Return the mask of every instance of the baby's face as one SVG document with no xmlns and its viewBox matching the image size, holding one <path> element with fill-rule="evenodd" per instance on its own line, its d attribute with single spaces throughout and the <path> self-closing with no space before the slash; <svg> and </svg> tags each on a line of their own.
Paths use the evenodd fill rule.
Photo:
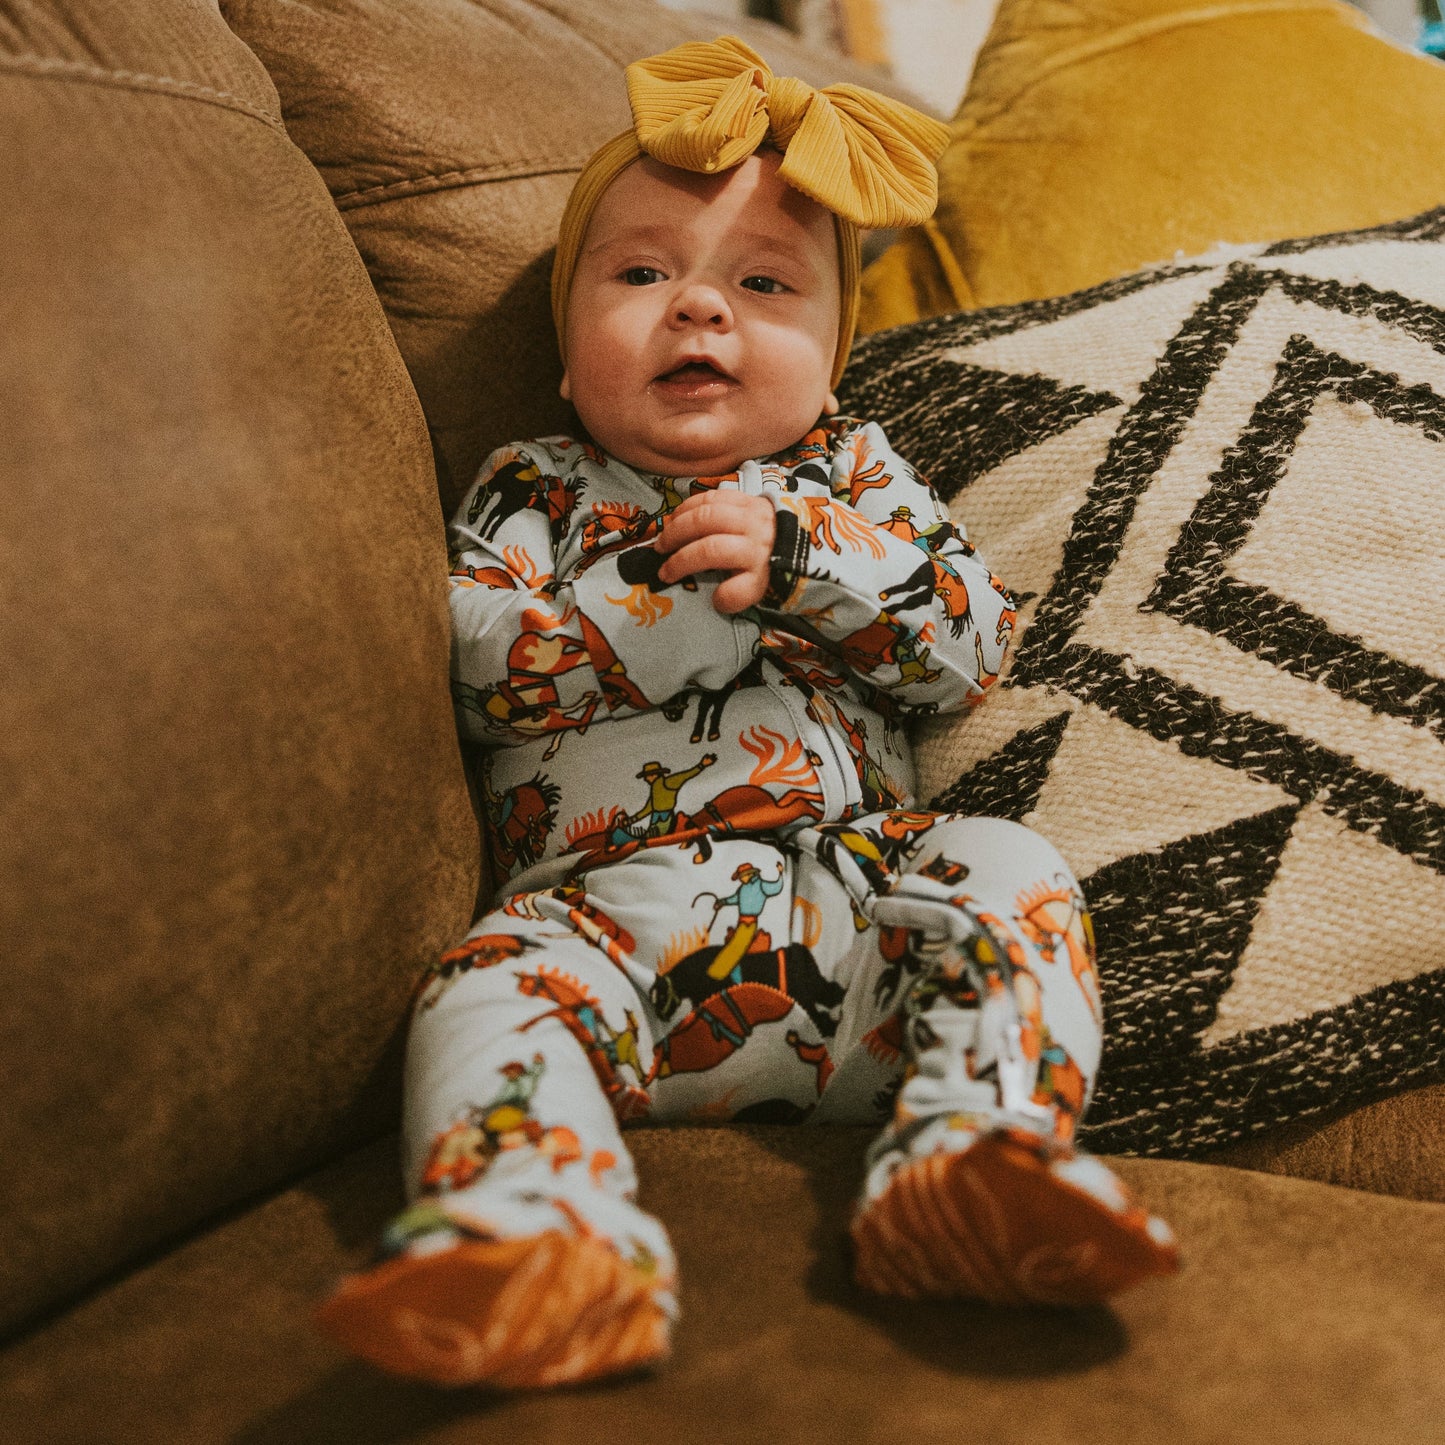
<svg viewBox="0 0 1445 1445">
<path fill-rule="evenodd" d="M 565 333 L 566 367 L 562 389 L 595 442 L 631 466 L 668 475 L 715 475 L 732 471 L 743 461 L 777 452 L 802 438 L 825 410 L 837 410 L 829 389 L 840 318 L 838 257 L 832 215 L 778 178 L 779 155 L 765 150 L 717 177 L 677 170 L 645 157 L 622 172 L 600 199 L 589 224 L 571 287 Z"/>
</svg>

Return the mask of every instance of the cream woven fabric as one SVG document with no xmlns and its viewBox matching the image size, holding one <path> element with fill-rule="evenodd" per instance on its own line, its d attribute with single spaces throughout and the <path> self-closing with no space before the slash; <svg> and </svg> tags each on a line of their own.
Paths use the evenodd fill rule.
<svg viewBox="0 0 1445 1445">
<path fill-rule="evenodd" d="M 1146 272 L 1059 300 L 936 319 L 865 339 L 844 384 L 844 409 L 873 419 L 957 507 L 972 540 L 1021 600 L 1016 648 L 999 687 L 970 718 L 937 723 L 921 743 L 922 793 L 937 805 L 1013 817 L 1044 832 L 1072 863 L 1095 910 L 1109 1037 L 1087 1134 L 1096 1148 L 1182 1155 L 1297 1117 L 1445 1073 L 1445 527 L 1445 209 L 1390 228 L 1230 252 Z"/>
</svg>

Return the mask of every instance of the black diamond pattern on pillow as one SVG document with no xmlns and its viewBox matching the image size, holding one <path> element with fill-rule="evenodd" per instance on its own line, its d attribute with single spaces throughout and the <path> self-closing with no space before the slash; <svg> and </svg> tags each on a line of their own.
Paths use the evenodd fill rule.
<svg viewBox="0 0 1445 1445">
<path fill-rule="evenodd" d="M 1069 297 L 926 321 L 860 341 L 842 396 L 847 411 L 876 419 L 923 474 L 955 477 L 956 515 L 1006 584 L 1017 572 L 1053 578 L 1021 619 L 1011 664 L 976 719 L 929 727 L 919 758 L 933 806 L 1030 821 L 1036 811 L 1090 838 L 1084 751 L 1100 744 L 1171 781 L 1200 779 L 1202 827 L 1181 837 L 1190 799 L 1159 797 L 1157 842 L 1078 870 L 1094 914 L 1106 1015 L 1106 1050 L 1084 1136 L 1097 1149 L 1188 1156 L 1259 1130 L 1445 1076 L 1445 944 L 1436 921 L 1445 907 L 1445 584 L 1445 357 L 1445 209 L 1377 230 L 1306 239 L 1143 273 Z M 1093 452 L 1057 454 L 1034 484 L 1016 461 L 1006 486 L 1037 489 L 1007 506 L 990 476 L 1002 463 L 1112 407 L 1118 417 Z M 1139 375 L 1117 374 L 1140 345 L 1108 346 L 1110 326 L 1136 326 L 1149 299 L 1170 322 Z M 1011 367 L 1035 339 L 1039 365 L 999 371 L 968 364 L 967 348 L 1007 335 Z M 1354 517 L 1372 538 L 1357 556 L 1314 555 L 1310 539 L 1348 537 Z M 1079 708 L 1100 720 L 1069 744 Z M 1418 529 L 1392 512 L 1407 504 L 1423 509 Z M 1052 326 L 1090 342 L 1076 354 Z M 988 715 L 1015 692 L 1027 705 Z"/>
<path fill-rule="evenodd" d="M 1274 388 L 1259 404 L 1248 428 L 1228 451 L 1209 491 L 1202 497 L 1143 608 L 1157 608 L 1228 638 L 1232 643 L 1381 712 L 1390 712 L 1445 734 L 1445 680 L 1363 644 L 1358 638 L 1331 632 L 1322 620 L 1265 587 L 1227 576 L 1226 562 L 1244 543 L 1284 471 L 1317 399 L 1326 394 L 1369 406 L 1381 419 L 1418 430 L 1432 441 L 1445 441 L 1445 400 L 1423 384 L 1406 388 L 1395 378 L 1317 348 L 1304 336 L 1292 338 L 1280 363 Z"/>
<path fill-rule="evenodd" d="M 1273 879 L 1298 808 L 1286 806 L 1107 865 L 1083 881 L 1097 930 L 1111 939 L 1111 966 L 1101 981 L 1108 1026 L 1105 1048 L 1106 1067 L 1092 1124 L 1110 1112 L 1107 1080 L 1113 1066 L 1152 1063 L 1170 1074 L 1184 1068 L 1214 1016 L 1250 934 L 1259 904 Z M 1160 896 L 1172 900 L 1163 911 L 1155 903 Z"/>
<path fill-rule="evenodd" d="M 941 358 L 905 371 L 894 379 L 890 399 L 896 424 L 889 431 L 906 437 L 913 426 L 927 426 L 928 413 L 941 389 L 958 394 L 958 401 L 951 411 L 952 427 L 947 441 L 931 460 L 928 475 L 942 499 L 949 502 L 972 481 L 1012 456 L 1055 436 L 1089 417 L 1118 405 L 1118 399 L 1106 392 L 1092 392 L 1062 384 L 1042 376 L 1024 376 L 985 369 Z"/>
<path fill-rule="evenodd" d="M 1042 375 L 1000 372 L 952 360 L 943 353 L 1017 330 L 1021 325 L 1060 320 L 1099 305 L 1144 291 L 1166 279 L 1163 273 L 1148 272 L 1117 280 L 1070 297 L 929 320 L 869 336 L 859 342 L 839 394 L 847 413 L 878 420 L 885 418 L 891 443 L 925 473 L 945 502 L 953 500 L 972 481 L 1018 453 L 1038 445 L 1082 421 L 1120 403 L 1110 392 L 1071 386 Z M 946 398 L 947 424 L 940 426 L 940 402 Z M 1195 268 L 1179 267 L 1168 276 L 1188 274 Z"/>
<path fill-rule="evenodd" d="M 949 788 L 930 800 L 930 808 L 1020 821 L 1035 805 L 1071 715 L 1065 711 L 1054 718 L 1017 734 L 998 752 L 976 764 Z"/>
</svg>

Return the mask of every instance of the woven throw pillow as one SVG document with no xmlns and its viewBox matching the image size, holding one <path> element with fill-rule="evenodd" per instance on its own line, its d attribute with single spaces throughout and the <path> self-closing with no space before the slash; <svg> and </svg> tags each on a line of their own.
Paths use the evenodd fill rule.
<svg viewBox="0 0 1445 1445">
<path fill-rule="evenodd" d="M 968 719 L 937 719 L 920 743 L 921 793 L 935 806 L 1020 819 L 1051 838 L 1075 866 L 1094 911 L 1109 1033 L 1087 1137 L 1099 1149 L 1185 1156 L 1270 1126 L 1445 1075 L 1445 385 L 1445 208 L 1396 226 L 1244 249 L 1143 272 L 1059 299 L 927 320 L 866 339 L 845 378 L 845 409 L 883 422 L 897 448 L 930 476 L 1021 604 L 1014 652 L 992 696 Z"/>
</svg>

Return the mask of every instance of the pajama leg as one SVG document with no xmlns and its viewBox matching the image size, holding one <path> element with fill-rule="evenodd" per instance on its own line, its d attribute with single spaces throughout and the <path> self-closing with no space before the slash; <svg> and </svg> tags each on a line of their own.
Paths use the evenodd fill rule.
<svg viewBox="0 0 1445 1445">
<path fill-rule="evenodd" d="M 412 1204 L 388 1227 L 380 1263 L 347 1281 L 320 1310 L 319 1323 L 355 1352 L 392 1371 L 441 1383 L 516 1386 L 573 1382 L 639 1365 L 665 1354 L 673 1307 L 674 1260 L 662 1225 L 635 1205 L 636 1176 L 617 1121 L 646 1111 L 642 1060 L 652 1056 L 649 1029 L 635 987 L 606 951 L 606 940 L 574 906 L 551 897 L 537 896 L 483 918 L 464 944 L 446 955 L 418 993 L 408 1047 L 402 1166 Z"/>
<path fill-rule="evenodd" d="M 908 1295 L 968 1295 L 1001 1302 L 1081 1303 L 1099 1299 L 1141 1278 L 1177 1267 L 1168 1226 L 1146 1214 L 1103 1163 L 1073 1147 L 1074 1129 L 1088 1102 L 1101 1053 L 1102 1025 L 1091 935 L 1080 889 L 1063 859 L 1044 839 L 1017 824 L 995 819 L 945 818 L 935 823 L 891 887 L 865 899 L 865 909 L 893 941 L 897 974 L 895 1028 L 908 1060 L 893 1117 L 869 1153 L 867 1181 L 853 1229 L 859 1282 L 878 1291 Z"/>
</svg>

